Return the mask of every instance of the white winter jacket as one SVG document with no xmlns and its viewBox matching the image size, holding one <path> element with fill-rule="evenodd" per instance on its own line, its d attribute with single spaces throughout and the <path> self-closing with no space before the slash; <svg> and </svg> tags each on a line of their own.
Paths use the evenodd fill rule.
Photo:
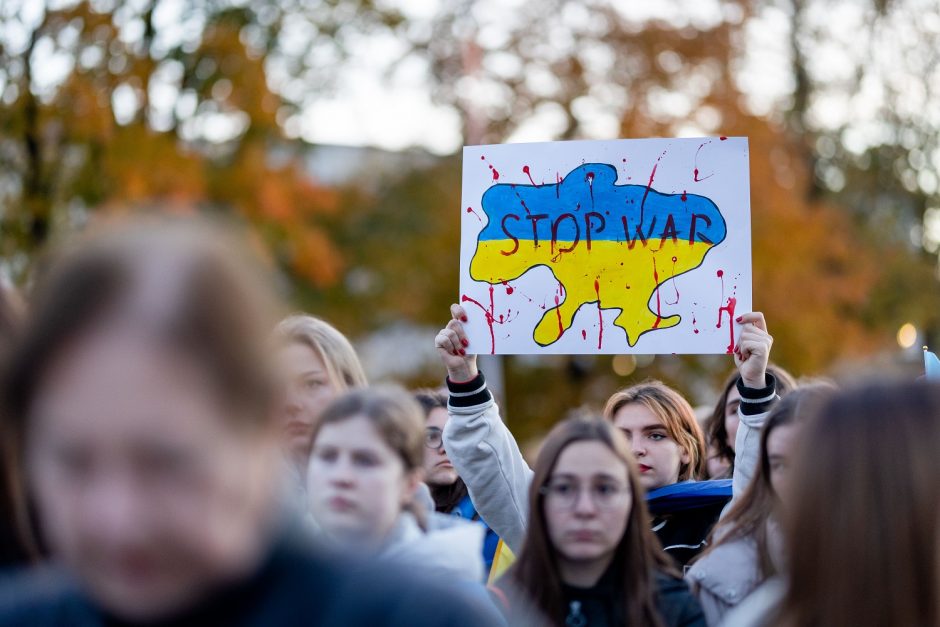
<svg viewBox="0 0 940 627">
<path fill-rule="evenodd" d="M 476 380 L 463 384 L 447 381 L 450 389 L 449 418 L 443 433 L 445 449 L 459 476 L 464 480 L 475 508 L 480 516 L 499 537 L 517 554 L 525 537 L 528 509 L 528 495 L 533 473 L 525 461 L 514 438 L 500 417 L 498 408 L 486 386 L 482 374 Z"/>
</svg>

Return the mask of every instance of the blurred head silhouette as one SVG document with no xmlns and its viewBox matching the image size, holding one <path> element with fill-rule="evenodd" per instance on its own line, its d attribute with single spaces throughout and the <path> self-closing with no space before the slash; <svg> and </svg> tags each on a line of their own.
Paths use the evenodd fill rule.
<svg viewBox="0 0 940 627">
<path fill-rule="evenodd" d="M 255 267 L 235 252 L 235 239 L 204 222 L 149 219 L 109 225 L 62 247 L 40 274 L 33 292 L 31 317 L 12 353 L 3 384 L 3 405 L 25 444 L 27 471 L 50 547 L 98 604 L 121 619 L 150 620 L 183 609 L 216 587 L 254 568 L 271 534 L 277 482 L 277 437 L 269 418 L 273 415 L 266 340 L 277 313 Z"/>
<path fill-rule="evenodd" d="M 800 434 L 798 450 L 786 488 L 792 499 L 785 513 L 786 541 L 789 548 L 789 587 L 777 625 L 940 625 L 940 477 L 936 458 L 940 448 L 940 386 L 923 382 L 898 384 L 874 383 L 838 394 L 819 406 Z"/>
</svg>

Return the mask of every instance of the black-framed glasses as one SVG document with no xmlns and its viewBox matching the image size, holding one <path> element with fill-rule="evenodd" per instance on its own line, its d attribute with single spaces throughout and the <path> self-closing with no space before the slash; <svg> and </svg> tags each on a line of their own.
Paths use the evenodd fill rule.
<svg viewBox="0 0 940 627">
<path fill-rule="evenodd" d="M 559 479 L 550 481 L 538 491 L 545 496 L 549 504 L 564 509 L 573 509 L 579 500 L 582 490 L 586 489 L 594 505 L 599 509 L 611 509 L 620 505 L 624 501 L 624 496 L 630 493 L 630 487 L 611 481 L 599 481 L 583 486 L 578 482 L 568 479 Z"/>
<path fill-rule="evenodd" d="M 442 429 L 435 427 L 428 427 L 425 431 L 425 447 L 432 449 L 439 449 L 443 446 Z"/>
</svg>

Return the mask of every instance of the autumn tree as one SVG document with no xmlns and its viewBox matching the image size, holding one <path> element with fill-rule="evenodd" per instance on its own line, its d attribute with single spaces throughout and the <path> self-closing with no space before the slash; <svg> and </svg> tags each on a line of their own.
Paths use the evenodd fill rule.
<svg viewBox="0 0 940 627">
<path fill-rule="evenodd" d="M 853 84 L 828 85 L 820 56 L 833 42 L 820 27 L 828 2 L 752 2 L 724 0 L 709 10 L 696 10 L 695 3 L 671 2 L 672 15 L 638 18 L 616 2 L 548 0 L 535 11 L 485 11 L 473 2 L 456 3 L 442 10 L 415 49 L 430 58 L 437 99 L 459 110 L 469 142 L 501 142 L 521 135 L 543 139 L 679 136 L 711 134 L 742 135 L 750 138 L 755 307 L 766 311 L 775 336 L 775 359 L 799 374 L 823 373 L 839 360 L 865 357 L 881 350 L 895 350 L 894 333 L 905 315 L 939 310 L 934 258 L 910 242 L 909 229 L 919 224 L 931 186 L 927 154 L 938 157 L 925 135 L 937 136 L 935 124 L 908 114 L 903 122 L 896 119 L 885 143 L 851 155 L 852 117 L 830 130 L 819 123 L 818 110 L 827 93 L 852 93 Z M 539 425 L 560 417 L 558 398 L 564 397 L 563 407 L 599 401 L 625 381 L 612 374 L 609 358 L 571 357 L 562 368 L 552 364 L 511 368 L 510 416 Z M 774 10 L 791 31 L 784 42 L 792 48 L 787 85 L 761 113 L 740 75 L 753 45 L 747 32 Z M 730 363 L 710 358 L 663 359 L 636 372 L 638 376 L 660 376 L 704 401 L 709 395 L 696 381 L 716 381 L 730 369 Z M 871 60 L 889 47 L 899 54 L 926 40 L 915 36 L 894 45 L 885 34 L 889 21 L 918 19 L 909 2 L 872 3 L 873 25 L 865 36 L 883 45 L 851 54 L 863 83 Z M 933 77 L 926 62 L 936 56 L 936 45 L 903 71 Z M 873 201 L 889 216 L 890 230 L 868 213 Z M 903 91 L 896 85 L 881 107 L 898 106 Z M 940 83 L 921 88 L 919 102 Z M 898 219 L 907 206 L 914 219 Z M 914 32 L 924 32 L 925 26 L 909 24 Z"/>
<path fill-rule="evenodd" d="M 181 3 L 158 0 L 58 3 L 55 8 L 34 1 L 3 2 L 0 37 L 0 250 L 7 272 L 22 280 L 27 274 L 35 251 L 49 239 L 80 225 L 95 213 L 158 206 L 183 211 L 214 211 L 232 215 L 252 227 L 261 248 L 269 248 L 284 269 L 301 283 L 323 286 L 337 282 L 343 265 L 342 255 L 325 234 L 319 220 L 336 208 L 336 192 L 310 180 L 305 171 L 301 151 L 289 132 L 301 110 L 330 88 L 330 82 L 345 57 L 347 35 L 397 27 L 401 16 L 364 0 L 311 3 L 293 0 L 250 3 L 202 0 Z"/>
</svg>

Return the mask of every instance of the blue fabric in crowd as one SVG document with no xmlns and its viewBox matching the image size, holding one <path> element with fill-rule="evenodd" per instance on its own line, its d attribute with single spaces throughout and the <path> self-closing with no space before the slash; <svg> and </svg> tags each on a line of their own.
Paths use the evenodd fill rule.
<svg viewBox="0 0 940 627">
<path fill-rule="evenodd" d="M 655 489 L 647 493 L 647 504 L 651 514 L 655 516 L 704 507 L 729 501 L 732 496 L 732 479 L 719 479 L 717 480 L 680 482 Z"/>
</svg>

